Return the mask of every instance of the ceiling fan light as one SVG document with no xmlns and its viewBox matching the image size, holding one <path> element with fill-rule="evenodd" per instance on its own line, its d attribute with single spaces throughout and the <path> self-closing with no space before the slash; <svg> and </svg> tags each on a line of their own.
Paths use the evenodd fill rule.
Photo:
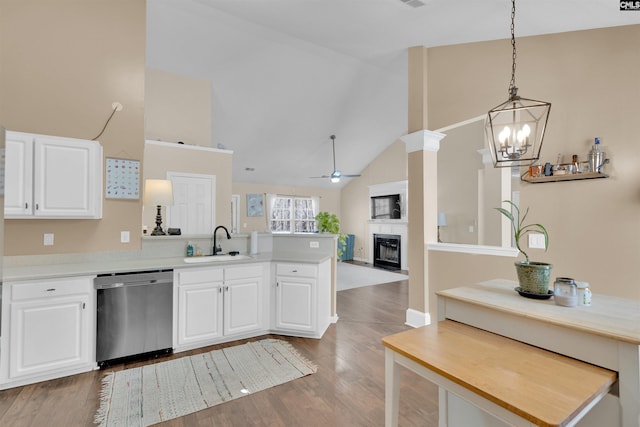
<svg viewBox="0 0 640 427">
<path fill-rule="evenodd" d="M 331 181 L 332 183 L 336 183 L 340 182 L 340 177 L 331 177 Z"/>
</svg>

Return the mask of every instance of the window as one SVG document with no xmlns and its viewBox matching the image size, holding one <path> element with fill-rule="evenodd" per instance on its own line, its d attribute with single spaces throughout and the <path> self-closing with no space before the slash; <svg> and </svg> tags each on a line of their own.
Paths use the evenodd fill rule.
<svg viewBox="0 0 640 427">
<path fill-rule="evenodd" d="M 274 195 L 270 194 L 266 196 L 269 211 L 269 228 L 272 233 L 312 233 L 316 231 L 316 224 L 315 217 L 318 211 L 318 199 L 314 197 L 298 197 Z"/>
</svg>

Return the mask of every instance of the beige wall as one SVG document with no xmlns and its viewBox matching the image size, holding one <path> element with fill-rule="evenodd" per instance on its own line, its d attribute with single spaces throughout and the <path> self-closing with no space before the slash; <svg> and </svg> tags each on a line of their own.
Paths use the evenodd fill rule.
<svg viewBox="0 0 640 427">
<path fill-rule="evenodd" d="M 6 129 L 11 130 L 87 139 L 98 135 L 112 111 L 112 102 L 120 102 L 125 109 L 115 114 L 100 140 L 105 156 L 142 160 L 144 143 L 145 0 L 93 0 L 89 2 L 74 0 L 47 1 L 43 0 L 0 0 L 0 59 L 0 116 Z M 103 220 L 5 220 L 5 255 L 89 252 L 140 249 L 140 241 L 133 238 L 129 244 L 120 244 L 120 231 L 130 230 L 133 237 L 141 226 L 140 201 L 106 200 L 103 204 Z M 43 233 L 55 233 L 55 246 L 43 246 Z"/>
<path fill-rule="evenodd" d="M 398 140 L 393 143 L 365 169 L 361 173 L 361 177 L 353 179 L 343 188 L 340 196 L 341 212 L 341 228 L 343 232 L 355 235 L 354 250 L 354 257 L 360 259 L 368 259 L 369 254 L 368 229 L 368 224 L 370 213 L 369 185 L 401 181 L 407 180 L 407 157 L 405 143 Z"/>
<path fill-rule="evenodd" d="M 232 188 L 232 193 L 240 196 L 240 202 L 239 209 L 240 213 L 239 232 L 244 233 L 255 231 L 261 232 L 268 231 L 266 220 L 266 205 L 264 211 L 265 215 L 258 217 L 247 217 L 246 194 L 263 194 L 263 204 L 265 203 L 264 194 L 274 194 L 289 195 L 305 197 L 319 197 L 319 207 L 320 211 L 326 211 L 337 215 L 342 221 L 341 215 L 340 190 L 314 188 L 312 187 L 294 187 L 252 183 L 242 183 L 234 182 Z M 344 228 L 341 221 L 341 228 Z"/>
<path fill-rule="evenodd" d="M 521 96 L 552 102 L 548 131 L 542 150 L 543 162 L 555 163 L 558 152 L 569 157 L 574 153 L 584 160 L 595 136 L 600 137 L 611 163 L 604 170 L 612 176 L 608 179 L 555 183 L 521 185 L 521 207 L 531 207 L 529 218 L 546 226 L 550 234 L 549 252 L 530 250 L 533 260 L 551 262 L 554 266 L 552 277 L 567 276 L 590 282 L 594 294 L 607 294 L 640 300 L 640 271 L 636 265 L 640 248 L 640 144 L 637 129 L 640 89 L 635 76 L 640 75 L 640 25 L 516 39 L 518 52 L 516 81 Z M 435 128 L 480 115 L 506 99 L 511 66 L 509 41 L 505 40 L 429 49 L 429 125 Z M 430 292 L 490 278 L 505 278 L 515 280 L 514 259 L 483 256 L 432 252 L 429 258 L 429 274 Z M 435 298 L 431 298 L 430 311 L 435 314 Z"/>
<path fill-rule="evenodd" d="M 181 141 L 188 144 L 211 147 L 211 81 L 201 80 L 146 67 L 145 118 L 145 139 L 172 142 Z"/>
<path fill-rule="evenodd" d="M 145 164 L 144 179 L 167 179 L 167 172 L 180 172 L 211 175 L 216 177 L 215 200 L 215 217 L 216 225 L 225 225 L 230 228 L 231 222 L 231 193 L 232 171 L 232 152 L 225 150 L 205 149 L 176 144 L 146 144 L 144 152 Z M 143 212 L 143 224 L 147 226 L 150 232 L 155 226 L 156 208 L 145 206 Z M 166 218 L 166 211 L 163 207 L 163 218 Z"/>
</svg>

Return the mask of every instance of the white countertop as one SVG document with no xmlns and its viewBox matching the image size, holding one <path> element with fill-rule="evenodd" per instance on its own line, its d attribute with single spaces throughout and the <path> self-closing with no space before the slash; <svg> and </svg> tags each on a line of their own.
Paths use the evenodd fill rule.
<svg viewBox="0 0 640 427">
<path fill-rule="evenodd" d="M 640 346 L 640 300 L 634 300 L 598 294 L 594 294 L 592 298 L 592 306 L 565 307 L 556 305 L 553 299 L 541 300 L 525 298 L 519 295 L 514 289 L 519 284 L 514 281 L 498 279 L 472 285 L 464 286 L 437 292 L 438 296 L 481 306 L 523 317 L 531 318 L 540 321 L 611 338 Z"/>
<path fill-rule="evenodd" d="M 79 262 L 74 262 L 71 258 L 61 262 L 57 259 L 56 262 L 35 264 L 21 263 L 14 265 L 10 262 L 5 262 L 3 270 L 3 282 L 78 276 L 88 276 L 100 274 L 135 272 L 150 270 L 166 270 L 180 268 L 190 268 L 210 266 L 222 266 L 237 265 L 260 262 L 274 262 L 321 263 L 331 257 L 323 254 L 275 252 L 254 255 L 249 259 L 222 262 L 216 261 L 204 263 L 186 263 L 183 257 L 154 258 L 132 257 L 121 259 L 114 259 L 107 256 L 102 256 L 98 253 L 93 257 L 83 259 Z"/>
</svg>

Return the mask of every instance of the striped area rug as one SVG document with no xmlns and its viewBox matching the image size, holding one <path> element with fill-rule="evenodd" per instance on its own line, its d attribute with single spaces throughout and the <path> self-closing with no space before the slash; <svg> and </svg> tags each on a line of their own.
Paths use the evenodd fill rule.
<svg viewBox="0 0 640 427">
<path fill-rule="evenodd" d="M 317 372 L 316 366 L 299 355 L 295 348 L 284 340 L 265 339 L 254 342 L 131 369 L 109 373 L 104 377 L 100 400 L 100 407 L 95 417 L 95 423 L 101 426 L 146 426 L 182 416 Z"/>
</svg>

